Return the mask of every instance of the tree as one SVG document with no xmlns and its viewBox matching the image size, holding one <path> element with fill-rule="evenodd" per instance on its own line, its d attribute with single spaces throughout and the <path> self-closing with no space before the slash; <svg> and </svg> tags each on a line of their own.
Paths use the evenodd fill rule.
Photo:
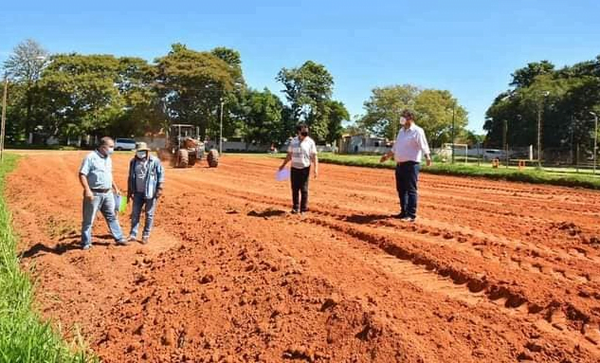
<svg viewBox="0 0 600 363">
<path fill-rule="evenodd" d="M 585 149 L 591 150 L 590 132 L 593 128 L 589 112 L 600 108 L 600 56 L 593 60 L 581 62 L 555 71 L 552 64 L 545 61 L 532 63 L 514 72 L 513 88 L 498 95 L 486 113 L 487 119 L 483 127 L 487 132 L 487 145 L 501 147 L 503 138 L 504 123 L 508 124 L 507 133 L 507 143 L 512 146 L 537 145 L 538 119 L 541 123 L 542 148 L 569 149 L 573 150 L 578 143 Z"/>
<path fill-rule="evenodd" d="M 350 117 L 349 113 L 345 106 L 342 102 L 333 100 L 326 103 L 326 110 L 328 130 L 326 139 L 325 139 L 328 143 L 333 144 L 342 136 L 344 130 L 343 125 L 343 121 L 349 121 Z"/>
<path fill-rule="evenodd" d="M 109 134 L 116 135 L 141 136 L 148 132 L 157 132 L 164 126 L 165 120 L 165 116 L 162 109 L 162 104 L 154 86 L 156 74 L 156 67 L 150 65 L 144 60 L 140 58 L 130 57 L 123 57 L 118 59 L 117 81 L 116 86 L 124 104 L 123 111 L 118 118 L 114 120 L 110 126 Z"/>
<path fill-rule="evenodd" d="M 43 124 L 45 131 L 54 136 L 64 136 L 79 135 L 83 133 L 98 135 L 106 133 L 111 123 L 123 112 L 124 101 L 115 85 L 118 81 L 119 61 L 112 55 L 92 55 L 64 54 L 53 56 L 49 65 L 45 70 L 36 90 L 40 95 L 40 102 L 41 112 L 45 115 Z"/>
<path fill-rule="evenodd" d="M 440 145 L 445 142 L 451 142 L 452 120 L 454 115 L 455 135 L 458 135 L 467 123 L 467 112 L 452 95 L 449 91 L 430 89 L 423 90 L 411 85 L 397 85 L 373 89 L 371 97 L 364 103 L 366 113 L 359 121 L 360 125 L 373 134 L 393 140 L 396 136 L 400 128 L 399 122 L 401 111 L 407 109 L 415 111 L 416 123 L 424 129 L 432 145 Z"/>
<path fill-rule="evenodd" d="M 373 134 L 390 139 L 395 139 L 399 129 L 399 124 L 400 114 L 403 109 L 413 109 L 418 95 L 421 92 L 419 88 L 407 84 L 405 85 L 398 85 L 374 88 L 372 94 L 368 100 L 364 102 L 364 108 L 366 113 L 359 121 L 360 126 Z"/>
<path fill-rule="evenodd" d="M 517 88 L 525 87 L 529 87 L 534 81 L 536 77 L 542 75 L 546 74 L 550 74 L 554 72 L 554 65 L 546 60 L 539 62 L 535 62 L 529 63 L 526 67 L 516 70 L 512 75 L 513 79 L 510 85 Z"/>
<path fill-rule="evenodd" d="M 245 142 L 250 143 L 263 144 L 280 143 L 287 137 L 282 133 L 283 129 L 282 124 L 282 115 L 283 105 L 280 99 L 266 88 L 262 91 L 250 90 L 247 95 L 247 98 L 245 103 L 246 113 L 244 118 L 245 122 Z"/>
<path fill-rule="evenodd" d="M 427 89 L 420 92 L 416 98 L 414 108 L 416 115 L 418 124 L 426 131 L 430 144 L 436 146 L 440 146 L 444 143 L 452 143 L 452 133 L 454 132 L 455 139 L 463 131 L 468 122 L 467 113 L 466 109 L 459 105 L 458 102 L 449 91 L 443 90 Z"/>
<path fill-rule="evenodd" d="M 199 126 L 202 138 L 206 137 L 208 127 L 213 130 L 213 134 L 218 135 L 219 116 L 221 100 L 225 98 L 234 88 L 235 78 L 235 73 L 228 63 L 209 52 L 200 52 L 188 49 L 184 44 L 174 44 L 171 51 L 165 56 L 157 59 L 157 91 L 165 105 L 167 118 L 173 122 L 188 123 Z"/>
<path fill-rule="evenodd" d="M 31 132 L 36 125 L 34 114 L 34 104 L 38 101 L 34 89 L 41 76 L 43 69 L 48 63 L 48 52 L 38 43 L 34 40 L 28 39 L 14 47 L 13 52 L 5 62 L 4 67 L 7 73 L 22 89 L 22 96 L 19 100 L 20 105 L 16 106 L 23 109 L 25 113 L 21 113 L 19 119 L 26 136 Z"/>
<path fill-rule="evenodd" d="M 295 124 L 301 121 L 305 121 L 311 129 L 312 135 L 319 141 L 326 140 L 328 131 L 326 103 L 331 99 L 333 88 L 333 78 L 324 66 L 309 60 L 304 63 L 301 67 L 289 69 L 283 68 L 277 75 L 276 80 L 280 82 L 284 85 L 284 93 L 289 104 L 289 123 Z"/>
</svg>

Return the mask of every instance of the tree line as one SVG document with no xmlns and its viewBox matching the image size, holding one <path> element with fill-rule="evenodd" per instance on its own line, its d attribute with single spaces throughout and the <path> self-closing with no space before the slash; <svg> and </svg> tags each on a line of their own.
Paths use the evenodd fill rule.
<svg viewBox="0 0 600 363">
<path fill-rule="evenodd" d="M 494 147 L 501 147 L 504 141 L 511 146 L 520 146 L 537 145 L 538 131 L 541 136 L 542 147 L 571 151 L 579 145 L 590 153 L 593 148 L 593 141 L 595 129 L 594 118 L 591 112 L 600 115 L 600 55 L 595 59 L 560 68 L 548 61 L 534 62 L 513 72 L 509 89 L 499 94 L 487 110 L 484 128 L 487 132 L 486 143 Z"/>
<path fill-rule="evenodd" d="M 275 78 L 282 86 L 283 99 L 268 89 L 259 90 L 249 87 L 244 79 L 241 55 L 234 49 L 220 47 L 207 51 L 192 50 L 183 44 L 173 44 L 168 53 L 149 62 L 139 57 L 118 57 L 108 54 L 51 54 L 34 40 L 26 40 L 16 47 L 3 66 L 9 77 L 9 103 L 7 111 L 7 137 L 9 143 L 24 142 L 32 131 L 62 140 L 77 138 L 81 135 L 134 137 L 158 132 L 172 123 L 185 123 L 199 126 L 201 138 L 216 140 L 219 135 L 219 124 L 222 110 L 224 137 L 240 137 L 248 143 L 280 144 L 293 134 L 296 123 L 305 122 L 310 126 L 313 137 L 320 143 L 333 143 L 345 133 L 364 133 L 394 139 L 399 127 L 399 112 L 405 108 L 413 109 L 417 114 L 419 124 L 424 128 L 435 146 L 450 142 L 453 134 L 456 141 L 476 142 L 475 134 L 466 131 L 467 113 L 449 91 L 419 88 L 411 85 L 396 85 L 374 88 L 370 97 L 364 104 L 365 115 L 354 116 L 354 122 L 342 101 L 333 99 L 334 78 L 324 65 L 309 60 L 297 67 L 281 69 Z"/>
</svg>

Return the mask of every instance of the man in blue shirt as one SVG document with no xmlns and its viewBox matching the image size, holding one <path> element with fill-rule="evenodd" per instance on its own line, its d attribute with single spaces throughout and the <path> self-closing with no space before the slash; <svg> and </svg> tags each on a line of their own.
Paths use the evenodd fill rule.
<svg viewBox="0 0 600 363">
<path fill-rule="evenodd" d="M 140 142 L 136 150 L 136 155 L 130 162 L 128 182 L 128 199 L 133 200 L 133 208 L 131 218 L 131 232 L 128 241 L 133 241 L 137 240 L 137 236 L 142 208 L 145 206 L 145 224 L 142 236 L 142 243 L 147 244 L 149 240 L 150 234 L 153 224 L 154 214 L 157 204 L 157 200 L 162 194 L 164 182 L 164 169 L 159 159 L 149 154 L 150 150 L 144 142 Z"/>
<path fill-rule="evenodd" d="M 127 242 L 124 237 L 116 215 L 115 201 L 113 190 L 120 195 L 119 189 L 113 181 L 112 172 L 112 161 L 110 157 L 114 150 L 114 141 L 109 137 L 103 137 L 100 141 L 99 147 L 95 150 L 87 155 L 83 162 L 79 171 L 79 180 L 84 190 L 83 209 L 83 217 L 81 243 L 83 249 L 88 250 L 92 244 L 92 226 L 99 209 L 105 218 L 111 233 L 118 244 L 126 246 Z"/>
</svg>

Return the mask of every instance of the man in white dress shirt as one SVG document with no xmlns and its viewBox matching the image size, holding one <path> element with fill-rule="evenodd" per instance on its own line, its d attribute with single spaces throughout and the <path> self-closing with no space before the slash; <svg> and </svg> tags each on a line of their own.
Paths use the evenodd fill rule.
<svg viewBox="0 0 600 363">
<path fill-rule="evenodd" d="M 296 126 L 297 137 L 293 138 L 289 144 L 287 156 L 278 170 L 284 169 L 287 163 L 291 161 L 291 176 L 292 198 L 293 205 L 292 208 L 292 214 L 301 213 L 303 216 L 308 210 L 308 194 L 309 178 L 311 166 L 313 167 L 314 178 L 316 179 L 318 175 L 318 161 L 316 145 L 313 139 L 309 136 L 309 130 L 307 124 L 300 124 Z"/>
<path fill-rule="evenodd" d="M 406 221 L 414 222 L 416 218 L 418 196 L 417 191 L 418 177 L 421 159 L 425 157 L 427 166 L 431 165 L 430 151 L 426 137 L 423 129 L 415 124 L 414 119 L 414 114 L 408 110 L 404 110 L 400 119 L 400 123 L 401 127 L 391 151 L 381 157 L 380 161 L 384 162 L 393 156 L 397 164 L 395 174 L 396 182 L 396 186 L 400 201 L 400 214 L 396 217 Z"/>
</svg>

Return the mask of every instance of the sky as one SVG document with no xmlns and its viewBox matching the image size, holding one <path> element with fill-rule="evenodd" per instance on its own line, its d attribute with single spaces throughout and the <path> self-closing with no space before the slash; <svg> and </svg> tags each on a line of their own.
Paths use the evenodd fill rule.
<svg viewBox="0 0 600 363">
<path fill-rule="evenodd" d="M 180 42 L 195 50 L 209 50 L 220 45 L 240 50 L 246 84 L 255 89 L 267 88 L 283 97 L 275 77 L 282 67 L 298 67 L 308 59 L 324 64 L 334 78 L 334 98 L 343 102 L 353 116 L 364 113 L 363 106 L 373 88 L 397 84 L 412 84 L 420 87 L 449 90 L 469 112 L 469 129 L 481 133 L 486 110 L 497 94 L 507 89 L 513 71 L 533 61 L 548 60 L 560 67 L 600 56 L 600 1 L 596 0 L 430 0 L 410 1 L 406 0 L 332 1 L 325 0 L 171 1 L 138 0 L 72 1 L 7 1 L 0 2 L 0 61 L 4 61 L 18 43 L 28 38 L 35 39 L 52 53 L 72 52 L 137 56 L 150 61 L 167 53 L 173 43 Z"/>
</svg>

